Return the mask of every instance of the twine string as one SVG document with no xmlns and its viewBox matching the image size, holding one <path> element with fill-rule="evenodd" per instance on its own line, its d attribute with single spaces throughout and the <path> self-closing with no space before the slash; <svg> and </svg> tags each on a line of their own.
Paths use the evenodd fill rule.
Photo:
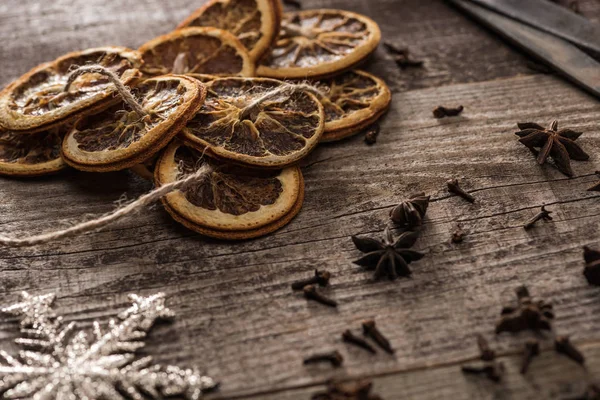
<svg viewBox="0 0 600 400">
<path fill-rule="evenodd" d="M 117 91 L 125 102 L 141 117 L 148 115 L 137 101 L 131 92 L 129 88 L 125 86 L 118 76 L 112 71 L 100 65 L 89 65 L 87 66 L 82 66 L 76 69 L 69 74 L 67 81 L 63 89 L 65 93 L 69 91 L 70 87 L 75 80 L 80 76 L 91 73 L 94 73 L 106 76 L 115 87 Z"/>
<path fill-rule="evenodd" d="M 79 223 L 67 228 L 42 234 L 25 237 L 10 237 L 0 235 L 0 245 L 12 247 L 18 247 L 29 246 L 47 243 L 64 238 L 74 236 L 99 229 L 115 221 L 140 210 L 158 200 L 162 197 L 176 190 L 180 190 L 195 182 L 200 181 L 213 171 L 212 167 L 205 163 L 194 173 L 182 179 L 161 186 L 134 201 L 107 214 L 99 218 Z"/>
</svg>

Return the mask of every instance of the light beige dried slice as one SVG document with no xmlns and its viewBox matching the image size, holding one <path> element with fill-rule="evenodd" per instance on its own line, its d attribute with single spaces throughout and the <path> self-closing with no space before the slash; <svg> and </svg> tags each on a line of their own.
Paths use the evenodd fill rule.
<svg viewBox="0 0 600 400">
<path fill-rule="evenodd" d="M 368 17 L 348 11 L 327 9 L 318 9 L 286 13 L 285 12 L 280 35 L 276 43 L 262 60 L 256 72 L 260 76 L 282 79 L 300 79 L 309 78 L 313 79 L 329 77 L 352 68 L 367 58 L 377 47 L 381 38 L 381 33 L 377 24 Z"/>
<path fill-rule="evenodd" d="M 141 46 L 139 50 L 144 61 L 142 72 L 147 75 L 154 76 L 162 75 L 171 73 L 176 74 L 206 74 L 220 76 L 245 76 L 249 77 L 255 75 L 255 64 L 245 48 L 235 36 L 224 30 L 209 27 L 201 28 L 196 27 L 178 30 L 154 39 Z"/>
<path fill-rule="evenodd" d="M 63 127 L 50 129 L 50 130 L 32 134 L 24 134 L 12 131 L 4 131 L 0 130 L 0 175 L 26 177 L 32 177 L 46 175 L 55 173 L 67 167 L 62 159 L 60 151 L 62 141 L 67 128 Z"/>
<path fill-rule="evenodd" d="M 257 170 L 224 163 L 203 156 L 200 152 L 175 141 L 163 153 L 155 170 L 155 182 L 157 186 L 175 181 L 196 172 L 204 163 L 209 163 L 213 170 L 201 181 L 194 183 L 183 191 L 177 191 L 169 194 L 163 198 L 163 204 L 174 219 L 191 229 L 208 236 L 232 240 L 247 239 L 265 235 L 287 224 L 300 210 L 304 196 L 304 187 L 302 175 L 298 167 L 290 167 L 280 170 Z"/>
<path fill-rule="evenodd" d="M 188 123 L 180 135 L 189 145 L 200 150 L 206 150 L 206 154 L 233 162 L 252 166 L 270 168 L 281 168 L 295 163 L 304 157 L 318 144 L 324 130 L 324 116 L 323 107 L 315 95 L 306 91 L 296 91 L 271 97 L 269 93 L 293 86 L 277 80 L 258 78 L 220 78 L 207 83 L 208 92 L 206 100 L 199 112 Z M 261 99 L 265 100 L 257 103 Z"/>
<path fill-rule="evenodd" d="M 325 142 L 343 139 L 359 132 L 379 119 L 388 110 L 391 99 L 391 92 L 383 80 L 364 71 L 354 70 L 345 73 L 329 80 L 322 82 L 324 95 L 320 99 L 324 107 L 326 119 L 325 131 L 320 141 Z"/>
<path fill-rule="evenodd" d="M 124 84 L 131 84 L 140 75 L 138 70 L 142 62 L 139 52 L 121 47 L 105 47 L 70 53 L 61 57 L 54 61 L 37 66 L 4 89 L 0 94 L 0 126 L 7 130 L 33 132 L 43 131 L 58 125 L 64 124 L 82 114 L 100 110 L 114 102 L 114 87 L 103 75 L 89 74 L 78 78 L 70 87 L 68 91 L 63 90 L 73 68 L 87 64 L 99 64 L 116 73 Z"/>
<path fill-rule="evenodd" d="M 101 172 L 119 170 L 131 167 L 150 158 L 170 141 L 201 106 L 206 94 L 205 86 L 195 79 L 179 75 L 168 75 L 145 80 L 131 91 L 146 114 L 140 115 L 125 102 L 117 104 L 97 114 L 83 117 L 66 136 L 62 148 L 63 157 L 68 164 L 80 170 Z"/>
<path fill-rule="evenodd" d="M 211 0 L 192 14 L 177 27 L 182 28 L 196 26 L 205 26 L 218 28 L 226 30 L 235 35 L 245 47 L 254 61 L 258 61 L 269 49 L 276 39 L 279 32 L 283 10 L 281 0 Z"/>
</svg>

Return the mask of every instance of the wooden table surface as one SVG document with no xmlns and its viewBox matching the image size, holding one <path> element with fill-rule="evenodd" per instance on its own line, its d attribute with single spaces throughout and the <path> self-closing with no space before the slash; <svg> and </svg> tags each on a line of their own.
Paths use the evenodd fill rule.
<svg viewBox="0 0 600 400">
<path fill-rule="evenodd" d="M 143 353 L 153 355 L 159 362 L 198 367 L 222 382 L 221 390 L 209 398 L 264 399 L 307 399 L 330 378 L 372 377 L 376 392 L 387 399 L 562 399 L 580 393 L 600 372 L 600 288 L 589 286 L 583 276 L 582 245 L 600 248 L 600 194 L 586 191 L 600 165 L 600 102 L 555 76 L 536 73 L 527 67 L 527 57 L 439 0 L 303 0 L 305 8 L 324 7 L 348 9 L 366 14 L 379 22 L 385 39 L 411 48 L 415 58 L 425 59 L 425 68 L 400 70 L 381 47 L 365 68 L 384 78 L 393 91 L 393 101 L 377 145 L 366 147 L 361 136 L 317 148 L 303 163 L 307 198 L 300 215 L 282 230 L 261 239 L 237 243 L 208 240 L 174 223 L 159 205 L 95 233 L 47 245 L 21 249 L 0 248 L 0 304 L 16 302 L 21 291 L 58 294 L 57 309 L 68 320 L 89 328 L 95 318 L 104 323 L 127 304 L 127 293 L 166 292 L 169 306 L 179 315 L 173 323 L 156 326 Z M 202 2 L 198 0 L 54 0 L 3 0 L 0 4 L 0 85 L 5 85 L 34 66 L 73 50 L 104 45 L 138 46 L 157 35 L 166 33 Z M 29 180 L 0 179 L 0 233 L 34 234 L 113 209 L 124 192 L 130 200 L 151 189 L 151 185 L 128 172 L 97 174 L 69 171 L 53 177 Z M 413 278 L 374 282 L 371 274 L 351 263 L 360 256 L 349 238 L 352 234 L 381 237 L 391 207 L 417 189 L 433 196 L 417 249 L 427 254 L 413 265 Z M 587 370 L 552 351 L 549 341 L 526 375 L 519 375 L 520 350 L 527 335 L 493 335 L 501 306 L 515 300 L 514 289 L 526 283 L 534 296 L 554 302 L 556 333 L 571 335 L 587 356 Z M 551 166 L 539 167 L 527 149 L 518 143 L 514 134 L 517 120 L 547 123 L 557 118 L 562 126 L 585 132 L 578 142 L 592 156 L 588 162 L 573 162 L 576 177 L 568 179 Z M 486 335 L 509 369 L 501 384 L 462 375 L 460 365 L 477 357 L 476 333 Z M 359 330 L 361 321 L 373 317 L 396 349 L 396 355 L 372 355 L 344 344 L 339 335 L 348 328 Z M 315 267 L 333 272 L 329 294 L 341 303 L 337 311 L 308 301 L 290 289 L 291 281 L 311 275 Z M 306 368 L 301 360 L 310 353 L 338 349 L 347 360 L 342 368 Z M 13 352 L 18 329 L 14 318 L 0 319 L 0 347 Z M 472 205 L 447 194 L 444 181 L 457 176 L 478 201 Z M 555 218 L 526 232 L 521 225 L 545 203 Z M 435 120 L 430 111 L 439 104 L 466 106 L 460 118 Z M 600 2 L 593 0 L 580 1 L 581 12 L 592 20 L 600 20 Z M 450 244 L 449 238 L 458 222 L 468 234 L 463 244 Z"/>
</svg>

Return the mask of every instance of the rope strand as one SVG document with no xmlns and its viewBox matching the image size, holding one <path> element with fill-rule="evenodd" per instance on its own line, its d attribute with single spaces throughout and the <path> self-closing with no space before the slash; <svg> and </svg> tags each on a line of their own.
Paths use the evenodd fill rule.
<svg viewBox="0 0 600 400">
<path fill-rule="evenodd" d="M 117 91 L 125 102 L 141 117 L 148 115 L 134 97 L 130 90 L 126 87 L 115 73 L 108 69 L 99 65 L 90 65 L 88 66 L 82 66 L 71 72 L 63 89 L 64 92 L 68 92 L 71 85 L 79 76 L 90 73 L 100 74 L 106 76 L 115 86 Z"/>
<path fill-rule="evenodd" d="M 22 238 L 3 236 L 0 235 L 0 245 L 12 247 L 22 247 L 48 243 L 57 240 L 96 230 L 101 228 L 119 219 L 136 212 L 148 205 L 158 200 L 162 197 L 176 190 L 185 188 L 188 185 L 201 180 L 214 169 L 205 163 L 199 170 L 183 179 L 164 185 L 142 196 L 133 202 L 101 217 L 96 219 L 79 223 L 71 227 L 64 229 L 46 233 Z"/>
</svg>

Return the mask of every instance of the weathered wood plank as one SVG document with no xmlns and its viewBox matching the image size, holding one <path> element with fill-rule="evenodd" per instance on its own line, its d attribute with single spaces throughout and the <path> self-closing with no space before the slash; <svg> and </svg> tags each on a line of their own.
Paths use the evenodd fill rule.
<svg viewBox="0 0 600 400">
<path fill-rule="evenodd" d="M 440 0 L 381 0 L 376 2 L 365 0 L 303 0 L 304 8 L 340 8 L 360 12 L 372 17 L 380 24 L 385 39 L 411 48 L 415 58 L 426 60 L 426 68 L 401 71 L 382 48 L 378 51 L 369 64 L 370 70 L 385 78 L 395 91 L 464 82 L 480 81 L 533 73 L 526 65 L 526 59 L 478 26 Z M 2 65 L 0 72 L 0 87 L 5 85 L 39 63 L 49 61 L 68 52 L 97 46 L 121 45 L 135 48 L 155 36 L 169 32 L 192 11 L 204 2 L 197 0 L 174 0 L 167 3 L 160 0 L 148 0 L 132 2 L 93 0 L 71 0 L 48 2 L 42 8 L 36 0 L 7 0 L 0 3 L 0 36 L 4 39 L 0 54 Z M 582 13 L 591 18 L 600 18 L 600 5 L 594 0 L 581 1 Z"/>
<path fill-rule="evenodd" d="M 522 283 L 530 284 L 534 295 L 555 301 L 558 333 L 573 334 L 577 340 L 597 339 L 598 289 L 589 287 L 582 276 L 581 245 L 600 246 L 597 223 L 600 212 L 600 195 L 585 191 L 598 165 L 600 103 L 555 77 L 537 76 L 413 91 L 397 95 L 378 144 L 367 148 L 359 137 L 334 145 L 319 147 L 306 163 L 307 202 L 295 222 L 268 238 L 235 244 L 204 240 L 171 222 L 159 207 L 122 222 L 108 230 L 48 246 L 25 249 L 0 249 L 0 270 L 3 288 L 2 304 L 14 300 L 20 290 L 43 291 L 58 290 L 67 319 L 89 323 L 93 317 L 108 318 L 111 306 L 125 304 L 125 291 L 166 291 L 180 319 L 173 325 L 158 328 L 147 351 L 164 361 L 203 365 L 223 381 L 224 397 L 308 385 L 323 380 L 324 375 L 306 370 L 299 361 L 314 350 L 339 348 L 347 355 L 346 373 L 352 375 L 388 373 L 460 359 L 473 348 L 472 337 L 476 331 L 490 336 L 501 305 L 514 299 L 513 288 Z M 134 197 L 148 186 L 123 173 L 108 177 L 78 173 L 32 182 L 3 179 L 0 223 L 4 232 L 31 232 L 33 226 L 49 230 L 59 221 L 86 212 L 107 212 L 129 183 Z M 420 188 L 435 197 L 418 247 L 429 255 L 415 265 L 413 279 L 373 283 L 369 275 L 350 263 L 359 256 L 348 238 L 354 233 L 380 235 L 390 207 L 406 194 Z M 530 153 L 514 140 L 514 121 L 533 119 L 543 121 L 553 118 L 585 133 L 579 141 L 592 156 L 592 161 L 573 163 L 578 177 L 568 180 L 550 166 L 538 167 Z M 395 357 L 362 355 L 341 345 L 339 336 L 346 327 L 359 327 L 361 320 L 375 316 L 398 350 Z M 330 269 L 335 275 L 330 293 L 342 304 L 337 312 L 307 302 L 288 288 L 291 281 L 308 274 L 315 267 Z M 464 184 L 479 200 L 473 206 L 445 193 L 445 179 L 464 175 Z M 436 121 L 430 115 L 431 107 L 439 102 L 463 102 L 467 109 L 461 118 Z M 520 226 L 544 202 L 555 212 L 555 221 L 527 232 Z M 462 222 L 469 235 L 462 246 L 447 243 L 456 220 Z M 517 349 L 521 342 L 502 336 L 495 343 L 505 351 Z M 0 330 L 9 338 L 11 325 L 1 323 Z M 86 191 L 87 186 L 106 190 Z"/>
<path fill-rule="evenodd" d="M 414 0 L 371 2 L 335 0 L 325 4 L 365 12 L 378 20 L 387 36 L 407 43 L 427 59 L 427 70 L 401 73 L 381 50 L 369 67 L 389 80 L 396 93 L 392 108 L 383 122 L 379 144 L 367 148 L 360 137 L 318 148 L 304 163 L 308 199 L 302 212 L 289 226 L 266 238 L 235 244 L 203 239 L 173 222 L 159 206 L 101 232 L 30 249 L 0 249 L 0 304 L 16 301 L 19 291 L 59 292 L 58 309 L 87 327 L 95 317 L 105 321 L 127 303 L 125 293 L 165 291 L 170 297 L 169 305 L 180 317 L 171 325 L 159 326 L 152 334 L 145 352 L 164 362 L 201 366 L 224 383 L 220 397 L 240 396 L 316 385 L 332 375 L 328 372 L 303 368 L 301 358 L 314 351 L 337 348 L 346 355 L 346 368 L 333 374 L 353 376 L 383 376 L 377 391 L 388 398 L 396 398 L 397 387 L 406 386 L 405 396 L 416 399 L 492 397 L 489 386 L 463 379 L 454 363 L 474 354 L 473 333 L 483 333 L 490 338 L 501 305 L 514 299 L 513 289 L 523 282 L 530 285 L 534 295 L 554 300 L 557 315 L 556 330 L 579 341 L 598 340 L 598 289 L 589 287 L 583 278 L 581 245 L 599 246 L 600 195 L 585 191 L 600 166 L 600 103 L 553 76 L 529 76 L 523 58 L 440 2 Z M 147 1 L 128 4 L 125 11 L 121 2 L 81 1 L 55 2 L 41 6 L 29 1 L 0 3 L 0 35 L 8 38 L 2 52 L 0 82 L 5 83 L 29 67 L 73 49 L 110 43 L 136 46 L 156 34 L 165 32 L 198 4 L 191 1 Z M 55 228 L 62 221 L 110 211 L 123 192 L 131 199 L 150 189 L 150 184 L 125 172 L 105 175 L 70 172 L 55 177 L 26 181 L 1 179 L 0 192 L 0 232 L 27 233 Z M 434 197 L 418 247 L 428 256 L 414 265 L 413 279 L 373 283 L 369 274 L 350 263 L 359 256 L 349 239 L 350 234 L 381 235 L 390 207 L 414 190 L 423 190 Z M 590 162 L 574 162 L 576 177 L 568 180 L 550 166 L 538 167 L 530 153 L 514 139 L 515 121 L 535 120 L 545 124 L 555 117 L 562 125 L 585 131 L 579 142 L 593 156 Z M 549 359 L 530 382 L 510 377 L 508 390 L 492 389 L 494 395 L 507 398 L 535 398 L 535 385 L 561 378 L 546 391 L 549 399 L 577 391 L 581 376 L 563 363 L 553 366 Z M 396 356 L 369 356 L 341 344 L 340 332 L 374 316 L 397 350 Z M 318 267 L 332 270 L 334 277 L 330 293 L 342 304 L 337 312 L 307 302 L 289 289 L 289 283 Z M 479 200 L 473 206 L 446 194 L 444 181 L 458 176 Z M 520 225 L 546 203 L 554 211 L 555 220 L 526 233 Z M 430 110 L 438 104 L 461 104 L 467 109 L 458 119 L 433 120 Z M 8 348 L 17 325 L 3 318 L 0 322 L 0 348 Z M 515 352 L 523 341 L 503 335 L 492 343 L 505 352 Z M 450 234 L 458 220 L 469 234 L 462 245 L 449 245 Z M 582 2 L 584 12 L 600 17 L 598 2 Z M 452 365 L 410 374 L 405 371 L 448 363 Z M 305 398 L 309 390 L 289 393 L 290 398 Z M 401 25 L 390 9 L 403 11 Z"/>
<path fill-rule="evenodd" d="M 506 374 L 501 383 L 494 383 L 480 377 L 466 376 L 460 371 L 460 365 L 464 362 L 458 362 L 433 368 L 427 368 L 379 376 L 372 379 L 375 388 L 371 391 L 386 399 L 400 399 L 407 400 L 427 398 L 432 399 L 455 399 L 459 400 L 484 399 L 567 399 L 582 395 L 600 371 L 600 350 L 597 344 L 586 344 L 580 348 L 588 356 L 585 368 L 558 354 L 549 348 L 533 361 L 525 377 L 519 373 L 521 358 L 518 354 L 498 358 L 506 367 Z M 251 398 L 270 400 L 302 400 L 310 399 L 311 394 L 324 390 L 323 388 L 308 387 L 274 394 L 261 394 Z M 473 363 L 466 360 L 465 364 Z"/>
</svg>

